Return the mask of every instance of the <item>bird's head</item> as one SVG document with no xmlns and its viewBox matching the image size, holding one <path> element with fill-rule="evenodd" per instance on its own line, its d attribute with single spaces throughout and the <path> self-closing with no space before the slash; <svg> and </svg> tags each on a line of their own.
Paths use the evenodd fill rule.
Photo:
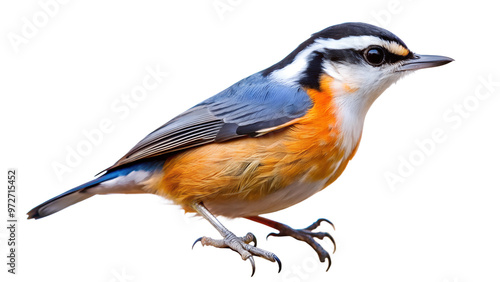
<svg viewBox="0 0 500 282">
<path fill-rule="evenodd" d="M 314 34 L 280 62 L 263 71 L 263 75 L 267 76 L 276 81 L 287 85 L 319 90 L 323 87 L 329 87 L 338 103 L 348 104 L 350 109 L 363 118 L 371 104 L 385 89 L 409 72 L 420 69 L 443 65 L 454 60 L 443 56 L 418 55 L 410 51 L 403 41 L 387 30 L 371 25 L 363 23 L 345 23 L 329 27 Z M 322 81 L 328 81 L 328 85 L 323 85 Z M 327 77 L 332 79 L 323 79 Z"/>
</svg>

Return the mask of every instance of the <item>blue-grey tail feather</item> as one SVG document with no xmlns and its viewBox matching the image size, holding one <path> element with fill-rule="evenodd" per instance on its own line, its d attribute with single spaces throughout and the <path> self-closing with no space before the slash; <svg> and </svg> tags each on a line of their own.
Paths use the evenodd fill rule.
<svg viewBox="0 0 500 282">
<path fill-rule="evenodd" d="M 115 171 L 113 172 L 107 173 L 97 178 L 86 183 L 69 190 L 57 196 L 52 198 L 37 206 L 28 212 L 28 219 L 32 218 L 37 219 L 42 218 L 57 212 L 67 207 L 77 203 L 86 199 L 94 195 L 94 194 L 86 192 L 86 189 L 97 185 L 102 182 L 118 177 L 124 173 L 120 171 Z"/>
<path fill-rule="evenodd" d="M 28 219 L 32 218 L 37 219 L 45 217 L 86 199 L 94 195 L 93 193 L 88 191 L 88 189 L 101 183 L 115 178 L 121 176 L 126 175 L 133 171 L 138 170 L 154 171 L 162 168 L 164 160 L 152 160 L 135 164 L 124 166 L 110 170 L 109 170 L 97 178 L 79 186 L 69 190 L 39 205 L 28 212 Z"/>
</svg>

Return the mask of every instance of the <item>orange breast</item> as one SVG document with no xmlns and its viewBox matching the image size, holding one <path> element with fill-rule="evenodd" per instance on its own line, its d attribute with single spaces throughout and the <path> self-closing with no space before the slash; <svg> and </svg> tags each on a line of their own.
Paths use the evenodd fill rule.
<svg viewBox="0 0 500 282">
<path fill-rule="evenodd" d="M 339 169 L 343 170 L 349 159 L 342 147 L 342 137 L 335 116 L 335 107 L 329 85 L 332 78 L 325 76 L 321 80 L 321 90 L 306 90 L 313 102 L 313 106 L 305 116 L 295 120 L 293 124 L 283 129 L 271 132 L 257 138 L 242 138 L 220 143 L 214 143 L 191 149 L 173 156 L 166 161 L 163 174 L 152 192 L 159 194 L 183 206 L 187 211 L 191 211 L 190 203 L 217 199 L 217 202 L 238 199 L 253 201 L 301 181 L 312 182 L 323 180 L 330 183 L 340 174 Z"/>
<path fill-rule="evenodd" d="M 313 101 L 314 107 L 289 130 L 289 139 L 284 142 L 290 155 L 299 160 L 301 165 L 295 169 L 301 169 L 307 171 L 304 175 L 305 179 L 312 181 L 322 180 L 331 176 L 336 170 L 342 160 L 346 159 L 345 152 L 342 146 L 342 133 L 339 127 L 339 123 L 335 114 L 336 111 L 333 96 L 330 86 L 333 79 L 329 76 L 323 75 L 320 81 L 320 90 L 308 89 L 307 92 Z M 297 174 L 293 169 L 288 171 L 289 174 Z"/>
</svg>

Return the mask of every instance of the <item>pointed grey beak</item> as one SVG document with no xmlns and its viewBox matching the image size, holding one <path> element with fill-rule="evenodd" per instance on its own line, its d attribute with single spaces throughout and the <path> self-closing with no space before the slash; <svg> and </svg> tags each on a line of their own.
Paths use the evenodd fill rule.
<svg viewBox="0 0 500 282">
<path fill-rule="evenodd" d="M 444 65 L 450 62 L 455 61 L 451 58 L 443 56 L 429 55 L 420 55 L 416 54 L 413 58 L 405 60 L 397 71 L 408 71 L 434 67 Z"/>
</svg>

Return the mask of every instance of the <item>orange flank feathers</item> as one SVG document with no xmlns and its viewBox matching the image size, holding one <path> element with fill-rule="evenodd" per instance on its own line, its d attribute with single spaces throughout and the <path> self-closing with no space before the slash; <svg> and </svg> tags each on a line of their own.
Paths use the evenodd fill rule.
<svg viewBox="0 0 500 282">
<path fill-rule="evenodd" d="M 321 78 L 320 90 L 306 89 L 314 105 L 305 115 L 288 123 L 286 127 L 279 127 L 261 131 L 263 135 L 256 138 L 249 137 L 236 139 L 221 143 L 212 143 L 175 154 L 164 163 L 163 174 L 152 187 L 153 192 L 172 200 L 183 207 L 187 212 L 192 212 L 191 204 L 195 202 L 206 202 L 215 201 L 219 203 L 239 201 L 247 202 L 256 201 L 273 193 L 289 187 L 294 184 L 321 183 L 320 190 L 335 180 L 345 167 L 351 156 L 351 152 L 344 152 L 340 132 L 335 115 L 335 107 L 330 87 L 332 78 L 325 75 Z"/>
</svg>

